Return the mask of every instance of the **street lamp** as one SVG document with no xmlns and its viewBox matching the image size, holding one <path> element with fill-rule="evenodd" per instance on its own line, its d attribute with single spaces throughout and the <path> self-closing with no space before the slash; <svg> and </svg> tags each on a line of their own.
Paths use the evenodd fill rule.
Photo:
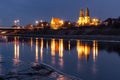
<svg viewBox="0 0 120 80">
<path fill-rule="evenodd" d="M 20 25 L 20 20 L 16 19 L 18 20 L 14 20 L 14 25 Z"/>
<path fill-rule="evenodd" d="M 36 19 L 35 24 L 38 25 L 39 21 L 37 20 Z"/>
</svg>

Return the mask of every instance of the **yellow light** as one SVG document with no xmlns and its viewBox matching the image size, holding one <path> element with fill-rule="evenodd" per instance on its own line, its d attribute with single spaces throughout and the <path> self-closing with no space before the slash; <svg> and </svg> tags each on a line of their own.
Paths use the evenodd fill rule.
<svg viewBox="0 0 120 80">
<path fill-rule="evenodd" d="M 38 62 L 38 38 L 36 38 L 36 62 Z"/>
<path fill-rule="evenodd" d="M 60 20 L 60 24 L 63 25 L 64 23 L 64 21 L 62 20 Z"/>
<path fill-rule="evenodd" d="M 82 47 L 80 42 L 81 41 L 77 40 L 77 49 L 78 55 L 78 59 L 82 59 L 83 55 L 84 48 Z"/>
<path fill-rule="evenodd" d="M 98 45 L 97 41 L 93 41 L 93 58 L 94 62 L 95 62 L 98 55 Z"/>
<path fill-rule="evenodd" d="M 63 39 L 60 39 L 59 42 L 59 57 L 62 58 L 63 56 Z"/>
<path fill-rule="evenodd" d="M 51 42 L 51 55 L 54 56 L 55 56 L 55 39 L 52 39 Z"/>
<path fill-rule="evenodd" d="M 92 24 L 97 26 L 99 22 L 99 19 L 95 18 L 92 19 Z"/>
<path fill-rule="evenodd" d="M 59 63 L 60 67 L 63 67 L 63 48 L 64 50 L 63 45 L 63 39 L 59 39 Z"/>
<path fill-rule="evenodd" d="M 90 53 L 90 46 L 89 46 L 86 44 L 82 44 L 82 41 L 81 43 L 78 39 L 77 42 L 77 49 L 78 55 L 78 59 L 82 59 L 85 55 L 85 57 L 87 60 Z"/>
<path fill-rule="evenodd" d="M 64 21 L 59 19 L 60 18 L 52 18 L 51 20 L 50 27 L 51 25 L 51 29 L 57 30 L 58 29 L 64 24 Z"/>
</svg>

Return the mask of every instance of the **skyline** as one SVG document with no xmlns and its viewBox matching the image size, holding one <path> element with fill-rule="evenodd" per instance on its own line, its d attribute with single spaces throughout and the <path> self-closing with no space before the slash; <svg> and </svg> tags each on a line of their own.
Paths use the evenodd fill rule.
<svg viewBox="0 0 120 80">
<path fill-rule="evenodd" d="M 50 22 L 51 18 L 54 17 L 58 17 L 66 21 L 66 20 L 75 21 L 75 23 L 78 19 L 80 11 L 81 8 L 85 9 L 87 6 L 90 10 L 90 16 L 93 17 L 100 18 L 98 19 L 104 20 L 109 17 L 114 18 L 119 17 L 120 11 L 118 8 L 120 7 L 119 5 L 120 1 L 119 0 L 115 0 L 107 1 L 109 0 L 103 1 L 105 0 L 98 1 L 94 0 L 90 1 L 76 0 L 75 1 L 69 0 L 54 0 L 50 1 L 46 0 L 18 0 L 20 1 L 12 0 L 9 1 L 5 0 L 1 0 L 0 3 L 0 11 L 1 9 L 0 18 L 0 26 L 12 26 L 14 21 L 14 20 L 19 19 L 21 24 L 21 25 L 25 25 L 29 23 L 35 24 L 35 20 L 42 20 Z"/>
</svg>

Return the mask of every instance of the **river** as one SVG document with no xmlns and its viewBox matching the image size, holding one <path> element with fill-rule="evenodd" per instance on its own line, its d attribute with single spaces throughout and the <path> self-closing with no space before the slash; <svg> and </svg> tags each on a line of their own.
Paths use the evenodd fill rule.
<svg viewBox="0 0 120 80">
<path fill-rule="evenodd" d="M 0 40 L 0 75 L 4 75 L 5 74 L 9 71 L 14 71 L 21 70 L 26 67 L 33 63 L 44 63 L 51 66 L 60 71 L 68 75 L 74 76 L 79 78 L 83 80 L 120 80 L 120 43 L 119 41 L 115 41 L 89 40 L 75 39 L 49 38 L 29 37 L 9 37 L 3 36 Z M 66 80 L 64 79 L 59 79 L 62 80 Z M 37 80 L 39 79 L 34 79 Z"/>
</svg>

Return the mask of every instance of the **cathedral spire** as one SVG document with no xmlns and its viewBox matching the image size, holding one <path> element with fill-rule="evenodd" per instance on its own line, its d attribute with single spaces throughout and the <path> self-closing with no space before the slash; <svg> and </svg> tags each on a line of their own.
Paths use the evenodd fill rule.
<svg viewBox="0 0 120 80">
<path fill-rule="evenodd" d="M 87 7 L 85 13 L 86 16 L 90 16 L 89 13 L 89 9 Z"/>
<path fill-rule="evenodd" d="M 84 10 L 82 8 L 80 11 L 80 17 L 84 17 Z"/>
</svg>

